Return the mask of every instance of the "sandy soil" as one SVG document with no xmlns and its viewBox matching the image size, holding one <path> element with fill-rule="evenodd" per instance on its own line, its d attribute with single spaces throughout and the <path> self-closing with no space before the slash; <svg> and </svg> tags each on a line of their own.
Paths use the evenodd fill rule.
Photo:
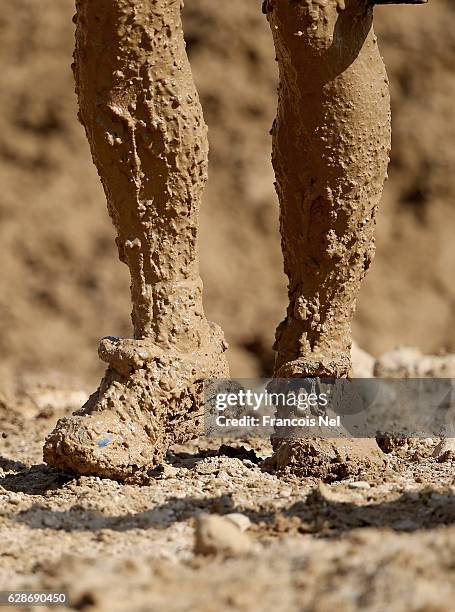
<svg viewBox="0 0 455 612">
<path fill-rule="evenodd" d="M 3 433 L 0 445 L 0 589 L 67 590 L 72 609 L 93 610 L 282 610 L 391 610 L 439 611 L 453 609 L 455 544 L 455 482 L 452 463 L 438 463 L 430 457 L 435 441 L 424 441 L 396 455 L 388 454 L 387 468 L 378 480 L 348 480 L 328 485 L 316 481 L 279 478 L 261 470 L 261 460 L 271 452 L 265 440 L 235 441 L 205 440 L 172 449 L 165 465 L 140 481 L 122 485 L 112 480 L 60 474 L 42 463 L 41 445 L 56 419 L 78 404 L 86 392 L 62 380 L 46 384 L 23 380 L 1 398 L 0 427 Z M 195 529 L 206 514 L 224 517 L 212 538 L 212 554 L 207 556 L 195 544 Z M 226 516 L 239 513 L 243 532 L 231 534 Z"/>
<path fill-rule="evenodd" d="M 42 443 L 58 417 L 82 405 L 103 370 L 96 356 L 99 338 L 108 335 L 130 336 L 128 275 L 117 256 L 103 196 L 76 113 L 70 64 L 73 45 L 73 0 L 17 0 L 0 15 L 0 238 L 2 246 L 0 294 L 0 589 L 63 589 L 69 592 L 73 610 L 287 610 L 376 610 L 433 612 L 453 609 L 455 544 L 454 465 L 432 460 L 433 440 L 388 455 L 388 467 L 380 479 L 324 485 L 316 481 L 278 477 L 260 469 L 271 448 L 261 440 L 200 442 L 172 449 L 163 468 L 139 481 L 121 485 L 113 480 L 62 475 L 42 463 Z M 273 334 L 286 302 L 268 133 L 276 108 L 276 69 L 268 26 L 260 11 L 261 2 L 188 0 L 185 13 L 188 47 L 210 132 L 210 179 L 203 208 L 202 261 L 207 314 L 227 331 L 233 375 L 246 377 L 271 371 Z M 391 81 L 394 118 L 393 157 L 379 221 L 377 259 L 362 291 L 355 329 L 361 344 L 377 355 L 399 343 L 413 344 L 427 351 L 455 350 L 454 222 L 455 130 L 455 10 L 453 0 L 431 0 L 427 7 L 383 7 L 377 10 L 377 29 Z M 232 532 L 232 513 L 241 514 L 243 527 L 227 549 L 222 534 Z M 219 554 L 206 557 L 196 539 L 212 527 L 211 544 Z M 70 381 L 47 374 L 57 370 L 71 376 Z M 222 517 L 214 527 L 201 514 Z"/>
<path fill-rule="evenodd" d="M 73 45 L 73 0 L 15 0 L 14 7 L 0 16 L 0 186 L 0 239 L 3 246 L 0 280 L 0 368 L 43 370 L 57 368 L 98 381 L 101 369 L 95 356 L 99 338 L 106 335 L 130 336 L 128 277 L 127 268 L 118 262 L 103 195 L 81 126 L 77 123 L 73 79 L 70 68 Z M 185 15 L 188 46 L 210 133 L 210 177 L 203 208 L 202 261 L 207 315 L 227 332 L 234 375 L 249 375 L 270 370 L 273 356 L 271 349 L 274 330 L 283 315 L 286 300 L 277 222 L 278 212 L 270 160 L 271 140 L 268 134 L 276 108 L 276 70 L 271 35 L 258 1 L 233 0 L 222 4 L 208 0 L 187 1 Z M 362 290 L 355 329 L 360 343 L 376 355 L 398 344 L 411 344 L 431 352 L 454 348 L 454 248 L 451 234 L 455 219 L 454 199 L 454 112 L 455 9 L 452 0 L 432 0 L 427 7 L 381 7 L 376 10 L 378 36 L 391 81 L 394 118 L 393 155 L 389 181 L 379 216 L 377 259 Z"/>
</svg>

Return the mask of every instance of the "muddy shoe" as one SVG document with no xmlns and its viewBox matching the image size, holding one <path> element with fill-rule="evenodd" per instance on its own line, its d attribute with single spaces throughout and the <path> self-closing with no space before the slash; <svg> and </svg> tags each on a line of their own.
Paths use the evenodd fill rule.
<svg viewBox="0 0 455 612">
<path fill-rule="evenodd" d="M 383 470 L 386 465 L 386 460 L 375 439 L 350 437 L 348 432 L 341 424 L 331 430 L 333 437 L 327 438 L 327 429 L 319 425 L 309 430 L 307 426 L 281 429 L 277 426 L 271 440 L 275 454 L 265 462 L 264 468 L 268 471 L 291 474 L 300 477 L 316 477 L 328 482 L 354 476 L 369 476 Z M 269 387 L 270 391 L 286 394 L 288 388 L 295 394 L 297 389 L 320 394 L 324 381 L 336 379 L 333 373 L 349 372 L 350 364 L 349 356 L 340 355 L 338 360 L 307 360 L 299 359 L 288 362 L 278 369 L 276 377 Z M 340 378 L 330 392 L 331 402 L 336 409 L 331 415 L 328 407 L 325 416 L 334 416 L 345 413 L 346 408 L 355 408 L 354 412 L 361 412 L 363 405 L 363 399 L 347 379 Z M 288 407 L 284 406 L 277 409 L 276 415 L 285 419 L 290 416 Z"/>
<path fill-rule="evenodd" d="M 379 472 L 384 470 L 386 462 L 375 440 L 367 439 L 335 438 L 337 439 L 308 438 L 304 439 L 273 440 L 274 454 L 267 462 L 265 467 L 268 471 L 272 471 L 290 474 L 300 477 L 315 477 L 327 482 L 343 479 L 352 476 L 359 476 L 363 477 L 375 475 Z"/>
<path fill-rule="evenodd" d="M 99 354 L 111 364 L 98 389 L 89 399 L 83 408 L 71 416 L 59 420 L 56 427 L 46 440 L 43 453 L 45 462 L 60 469 L 81 474 L 103 476 L 123 480 L 138 472 L 160 464 L 170 445 L 192 439 L 201 433 L 203 423 L 202 414 L 202 382 L 204 378 L 227 376 L 227 364 L 223 353 L 225 347 L 214 339 L 197 352 L 187 355 L 176 352 L 159 353 L 157 347 L 141 341 L 121 340 L 110 338 L 102 341 Z"/>
</svg>

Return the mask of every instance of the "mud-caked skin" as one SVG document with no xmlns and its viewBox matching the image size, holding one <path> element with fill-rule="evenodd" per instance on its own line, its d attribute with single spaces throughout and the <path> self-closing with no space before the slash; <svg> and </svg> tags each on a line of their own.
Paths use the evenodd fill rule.
<svg viewBox="0 0 455 612">
<path fill-rule="evenodd" d="M 275 373 L 277 377 L 322 377 L 337 378 L 350 376 L 351 323 L 361 282 L 372 263 L 375 250 L 374 237 L 375 219 L 387 173 L 391 140 L 390 101 L 387 76 L 373 29 L 373 3 L 369 0 L 265 0 L 263 8 L 272 29 L 280 75 L 278 112 L 273 127 L 273 162 L 280 205 L 280 223 L 285 272 L 289 279 L 289 304 L 286 317 L 277 330 L 275 347 L 277 354 Z M 274 440 L 276 465 L 281 468 L 293 464 L 293 471 L 323 475 L 337 470 L 327 469 L 327 463 L 343 461 L 349 454 L 349 441 L 327 440 L 327 453 L 321 451 L 324 441 L 306 442 Z M 376 442 L 366 440 L 353 442 L 352 453 L 357 472 L 364 456 L 366 467 L 383 467 Z M 302 466 L 306 456 L 313 457 L 307 466 Z"/>
<path fill-rule="evenodd" d="M 199 273 L 198 248 L 198 217 L 202 193 L 207 177 L 208 144 L 206 127 L 186 54 L 180 14 L 182 0 L 77 0 L 75 61 L 74 70 L 81 119 L 105 191 L 110 215 L 117 231 L 117 244 L 120 258 L 130 269 L 134 340 L 109 338 L 102 341 L 99 354 L 109 367 L 100 387 L 79 413 L 61 421 L 47 439 L 44 450 L 45 461 L 60 468 L 82 473 L 124 478 L 138 470 L 161 461 L 170 443 L 198 435 L 197 415 L 200 408 L 201 382 L 205 377 L 227 377 L 226 345 L 221 330 L 206 320 L 202 304 L 202 284 Z"/>
<path fill-rule="evenodd" d="M 277 372 L 284 367 L 288 371 L 290 362 L 299 360 L 302 375 L 316 373 L 332 376 L 346 376 L 350 370 L 351 321 L 360 284 L 373 259 L 375 217 L 387 171 L 391 139 L 389 94 L 386 74 L 372 26 L 373 8 L 364 0 L 310 0 L 268 0 L 267 13 L 274 38 L 280 73 L 278 114 L 273 128 L 273 160 L 281 209 L 281 229 L 285 271 L 289 279 L 289 306 L 286 318 L 277 331 Z"/>
</svg>

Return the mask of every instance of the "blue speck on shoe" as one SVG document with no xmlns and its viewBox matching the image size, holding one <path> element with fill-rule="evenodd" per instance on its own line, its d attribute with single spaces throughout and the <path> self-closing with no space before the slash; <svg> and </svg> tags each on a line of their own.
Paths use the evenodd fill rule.
<svg viewBox="0 0 455 612">
<path fill-rule="evenodd" d="M 112 443 L 113 438 L 109 436 L 107 436 L 99 441 L 98 446 L 99 447 L 101 448 L 107 446 L 111 441 Z"/>
</svg>

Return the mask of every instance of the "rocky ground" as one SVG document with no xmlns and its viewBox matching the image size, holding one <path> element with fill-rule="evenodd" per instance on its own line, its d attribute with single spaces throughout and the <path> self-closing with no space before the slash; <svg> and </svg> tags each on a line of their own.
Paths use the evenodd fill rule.
<svg viewBox="0 0 455 612">
<path fill-rule="evenodd" d="M 438 441 L 409 442 L 388 454 L 388 467 L 378 480 L 367 477 L 330 484 L 266 473 L 260 462 L 272 452 L 265 440 L 201 440 L 173 450 L 163 468 L 137 482 L 122 485 L 114 481 L 60 474 L 42 464 L 41 444 L 58 417 L 80 407 L 103 371 L 95 356 L 100 337 L 108 335 L 130 336 L 127 270 L 118 262 L 103 195 L 81 126 L 77 122 L 71 70 L 74 0 L 15 0 L 0 15 L 0 242 L 2 246 L 0 289 L 0 589 L 68 590 L 73 610 L 286 611 L 373 610 L 433 612 L 453 609 L 455 557 L 454 463 L 439 462 L 431 456 Z M 233 375 L 245 377 L 271 373 L 273 329 L 284 314 L 286 288 L 279 245 L 278 212 L 271 167 L 269 130 L 276 108 L 276 72 L 272 42 L 259 0 L 187 0 L 184 15 L 188 49 L 209 128 L 211 149 L 210 174 L 202 217 L 202 263 L 207 314 L 226 329 Z M 454 182 L 455 6 L 452 0 L 431 0 L 427 7 L 386 6 L 376 9 L 377 32 L 390 77 L 393 106 L 393 150 L 390 174 L 378 220 L 378 257 L 362 291 L 355 326 L 357 338 L 376 356 L 400 343 L 414 344 L 427 352 L 455 351 Z M 454 358 L 426 358 L 415 349 L 390 353 L 378 361 L 361 354 L 359 376 L 455 376 Z"/>
<path fill-rule="evenodd" d="M 272 452 L 267 440 L 200 440 L 171 450 L 165 465 L 135 482 L 121 484 L 111 480 L 60 474 L 42 463 L 41 444 L 58 417 L 79 406 L 88 392 L 74 383 L 57 378 L 46 383 L 23 379 L 6 386 L 0 402 L 0 589 L 61 590 L 69 592 L 70 608 L 81 610 L 223 611 L 314 610 L 436 611 L 451 610 L 455 589 L 455 474 L 452 459 L 441 463 L 432 457 L 437 440 L 412 441 L 387 455 L 387 467 L 379 478 L 364 476 L 330 484 L 270 474 L 262 469 L 262 460 Z M 371 366 L 384 372 L 401 367 L 400 375 L 409 375 L 417 362 L 417 352 L 398 351 L 374 363 L 366 355 L 356 352 L 356 370 L 368 376 Z M 452 375 L 453 359 L 431 361 L 428 357 L 422 371 Z"/>
</svg>

